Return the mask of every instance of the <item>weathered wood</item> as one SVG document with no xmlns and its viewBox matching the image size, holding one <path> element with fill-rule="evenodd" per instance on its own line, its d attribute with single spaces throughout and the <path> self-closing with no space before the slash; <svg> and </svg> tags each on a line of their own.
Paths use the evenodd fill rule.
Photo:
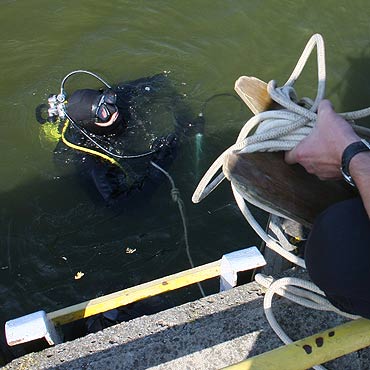
<svg viewBox="0 0 370 370">
<path fill-rule="evenodd" d="M 243 76 L 236 81 L 234 88 L 235 90 L 242 99 L 253 113 L 257 114 L 264 111 L 274 109 L 278 109 L 279 105 L 271 99 L 268 93 L 267 88 L 267 83 L 255 77 Z"/>
<path fill-rule="evenodd" d="M 245 197 L 247 201 L 269 212 L 289 218 L 308 227 L 312 224 L 316 216 L 330 205 L 342 200 L 348 199 L 357 195 L 356 191 L 344 181 L 321 181 L 315 176 L 307 173 L 301 165 L 288 165 L 284 160 L 284 153 L 280 152 L 271 153 L 264 152 L 262 153 L 232 153 L 227 155 L 224 162 L 223 171 L 225 175 Z"/>
</svg>

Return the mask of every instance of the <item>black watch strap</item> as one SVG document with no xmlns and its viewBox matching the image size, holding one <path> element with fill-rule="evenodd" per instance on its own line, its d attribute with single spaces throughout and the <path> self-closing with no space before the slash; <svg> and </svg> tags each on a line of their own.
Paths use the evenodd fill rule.
<svg viewBox="0 0 370 370">
<path fill-rule="evenodd" d="M 363 139 L 360 140 L 362 141 L 358 141 L 351 144 L 346 147 L 342 155 L 341 172 L 345 180 L 351 185 L 355 187 L 356 186 L 350 174 L 349 169 L 349 165 L 352 158 L 357 154 L 364 151 L 370 151 L 370 143 L 367 141 Z"/>
</svg>

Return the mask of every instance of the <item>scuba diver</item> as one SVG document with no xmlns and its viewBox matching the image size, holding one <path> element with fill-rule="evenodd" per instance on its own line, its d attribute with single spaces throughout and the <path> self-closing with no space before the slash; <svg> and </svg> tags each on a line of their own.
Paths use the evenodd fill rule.
<svg viewBox="0 0 370 370">
<path fill-rule="evenodd" d="M 39 123 L 53 122 L 57 125 L 61 137 L 54 151 L 56 160 L 63 163 L 75 163 L 80 173 L 87 174 L 104 200 L 109 204 L 155 186 L 163 179 L 163 169 L 168 168 L 175 158 L 179 142 L 185 140 L 187 136 L 202 132 L 204 118 L 200 115 L 194 119 L 180 94 L 175 91 L 166 74 L 160 74 L 118 84 L 114 88 L 96 74 L 82 69 L 67 74 L 61 82 L 60 94 L 49 96 L 48 105 L 42 104 L 35 110 Z M 87 74 L 99 80 L 105 86 L 99 90 L 87 89 L 77 90 L 67 97 L 64 86 L 68 78 L 79 73 Z M 48 108 L 48 118 L 43 118 L 44 108 Z"/>
</svg>

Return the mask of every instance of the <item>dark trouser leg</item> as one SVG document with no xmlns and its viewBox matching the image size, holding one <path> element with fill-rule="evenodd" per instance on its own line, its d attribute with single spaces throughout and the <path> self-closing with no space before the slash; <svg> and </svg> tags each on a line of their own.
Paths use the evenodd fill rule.
<svg viewBox="0 0 370 370">
<path fill-rule="evenodd" d="M 315 222 L 305 248 L 305 260 L 310 277 L 315 284 L 326 293 L 329 300 L 340 309 L 344 311 L 370 318 L 370 221 L 360 198 L 356 198 L 335 204 L 322 213 Z"/>
</svg>

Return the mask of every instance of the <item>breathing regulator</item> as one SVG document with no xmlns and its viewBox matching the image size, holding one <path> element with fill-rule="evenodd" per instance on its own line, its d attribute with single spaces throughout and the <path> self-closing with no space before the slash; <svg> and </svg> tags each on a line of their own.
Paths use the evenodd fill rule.
<svg viewBox="0 0 370 370">
<path fill-rule="evenodd" d="M 48 105 L 49 107 L 47 111 L 48 113 L 47 121 L 50 122 L 55 122 L 58 117 L 61 119 L 65 119 L 66 115 L 65 108 L 65 95 L 61 94 L 56 95 L 54 94 L 55 95 L 50 95 L 48 99 Z"/>
<path fill-rule="evenodd" d="M 84 73 L 90 75 L 94 77 L 104 84 L 108 89 L 112 89 L 110 85 L 100 77 L 94 73 L 86 70 L 75 70 L 66 75 L 63 79 L 61 83 L 60 90 L 59 94 L 53 94 L 49 95 L 48 100 L 48 104 L 43 104 L 39 105 L 36 109 L 36 118 L 38 122 L 42 124 L 48 122 L 54 123 L 58 118 L 62 120 L 67 118 L 71 120 L 66 110 L 67 96 L 65 91 L 64 86 L 68 78 L 75 74 L 80 73 Z M 47 118 L 44 117 L 47 110 Z"/>
</svg>

